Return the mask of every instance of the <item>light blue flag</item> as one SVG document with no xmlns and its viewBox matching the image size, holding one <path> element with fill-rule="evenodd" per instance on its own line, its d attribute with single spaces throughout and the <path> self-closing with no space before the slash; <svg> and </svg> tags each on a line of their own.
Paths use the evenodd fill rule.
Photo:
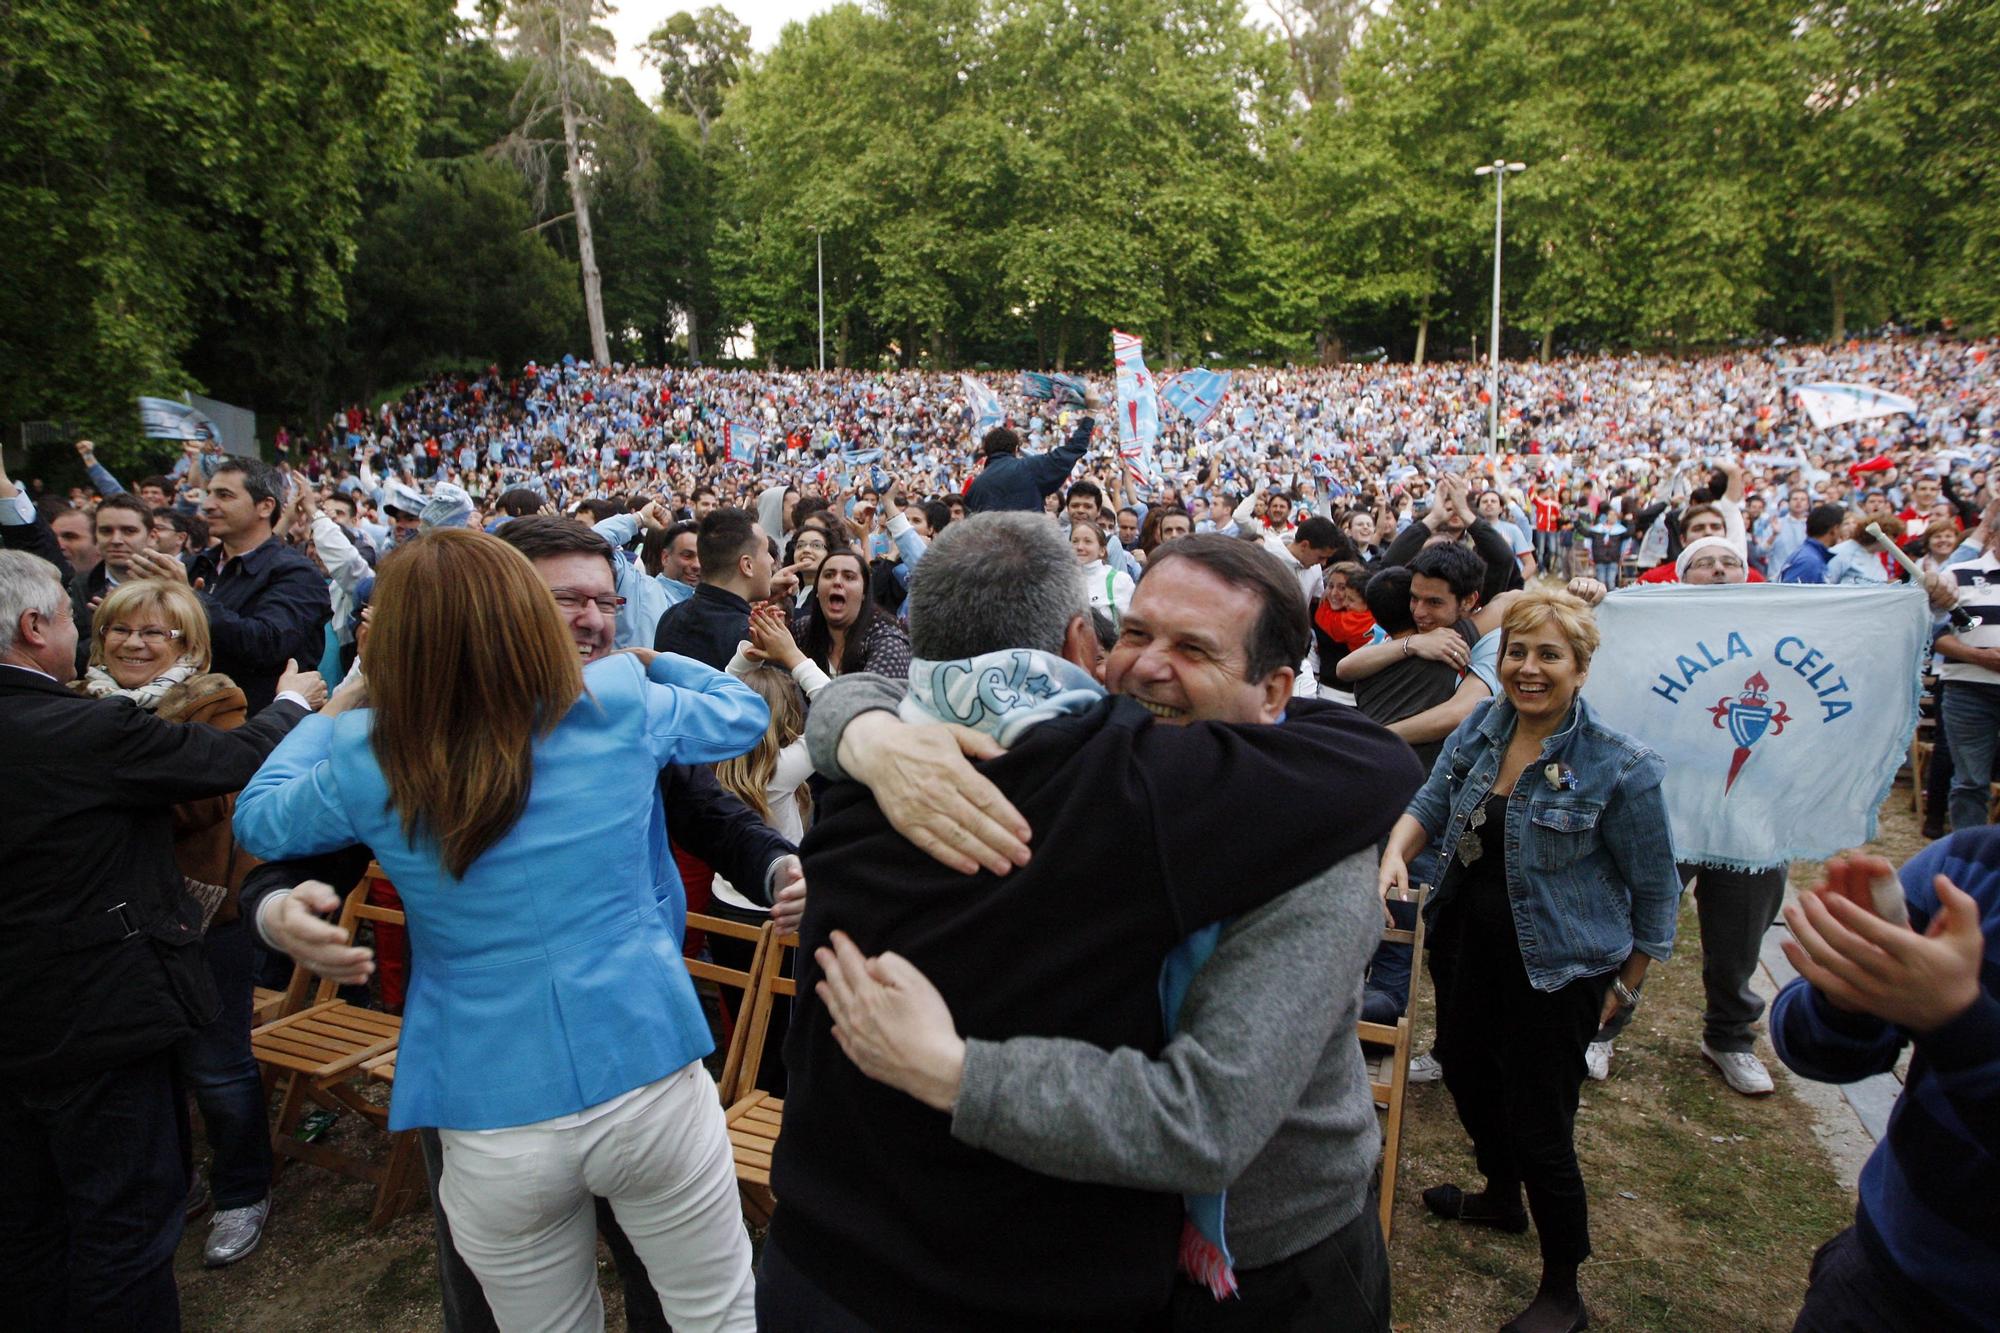
<svg viewBox="0 0 2000 1333">
<path fill-rule="evenodd" d="M 725 462 L 751 462 L 763 445 L 761 432 L 752 426 L 724 418 L 722 430 Z"/>
<path fill-rule="evenodd" d="M 844 462 L 850 469 L 878 462 L 882 458 L 884 451 L 879 448 L 863 450 L 851 451 L 843 450 L 841 456 Z"/>
<path fill-rule="evenodd" d="M 992 389 L 970 374 L 961 374 L 960 378 L 965 394 L 968 414 L 971 419 L 971 429 L 974 437 L 981 437 L 989 430 L 1002 424 L 1004 420 L 1004 412 L 997 395 Z"/>
<path fill-rule="evenodd" d="M 1817 859 L 1873 840 L 1878 811 L 1907 755 L 1917 716 L 1921 658 L 1929 646 L 1931 621 L 1925 592 L 1917 588 L 1754 584 L 1710 587 L 1667 585 L 1614 591 L 1597 610 L 1602 645 L 1593 657 L 1584 696 L 1599 723 L 1647 745 L 1665 758 L 1664 795 L 1676 860 L 1739 869 L 1760 869 L 1798 859 Z"/>
<path fill-rule="evenodd" d="M 1231 386 L 1232 378 L 1229 373 L 1203 369 L 1186 371 L 1162 385 L 1161 396 L 1193 427 L 1199 429 L 1219 410 Z"/>
<path fill-rule="evenodd" d="M 204 440 L 220 443 L 219 430 L 207 416 L 188 405 L 172 400 L 141 396 L 138 400 L 143 432 L 147 437 L 180 440 Z"/>
<path fill-rule="evenodd" d="M 1246 430 L 1254 426 L 1257 420 L 1257 414 L 1254 408 L 1246 405 L 1236 412 L 1234 418 L 1234 424 L 1237 430 Z"/>
</svg>

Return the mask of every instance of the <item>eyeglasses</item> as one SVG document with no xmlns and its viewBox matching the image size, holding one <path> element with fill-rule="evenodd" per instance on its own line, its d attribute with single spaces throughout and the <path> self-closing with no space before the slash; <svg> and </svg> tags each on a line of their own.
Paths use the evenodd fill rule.
<svg viewBox="0 0 2000 1333">
<path fill-rule="evenodd" d="M 587 605 L 594 605 L 603 615 L 615 617 L 626 603 L 626 599 L 618 596 L 604 597 L 593 597 L 579 591 L 567 588 L 552 589 L 553 597 L 559 607 L 566 612 L 573 613 L 580 611 Z"/>
<path fill-rule="evenodd" d="M 182 638 L 182 631 L 154 626 L 136 630 L 124 625 L 114 625 L 105 630 L 104 637 L 107 644 L 113 641 L 122 641 L 136 636 L 148 647 L 158 648 Z"/>
<path fill-rule="evenodd" d="M 802 538 L 794 542 L 794 551 L 817 550 L 823 553 L 828 549 L 827 544 L 820 540 Z"/>
</svg>

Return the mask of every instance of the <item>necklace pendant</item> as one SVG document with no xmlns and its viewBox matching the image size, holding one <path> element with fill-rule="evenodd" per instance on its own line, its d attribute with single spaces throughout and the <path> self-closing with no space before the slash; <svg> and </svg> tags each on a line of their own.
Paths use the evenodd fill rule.
<svg viewBox="0 0 2000 1333">
<path fill-rule="evenodd" d="M 1455 849 L 1455 855 L 1462 867 L 1469 867 L 1481 857 L 1484 851 L 1482 841 L 1476 831 L 1468 828 L 1458 840 Z"/>
</svg>

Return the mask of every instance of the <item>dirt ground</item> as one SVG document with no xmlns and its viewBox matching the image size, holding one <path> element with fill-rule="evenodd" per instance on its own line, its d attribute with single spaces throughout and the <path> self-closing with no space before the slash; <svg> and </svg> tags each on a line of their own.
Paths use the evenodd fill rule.
<svg viewBox="0 0 2000 1333">
<path fill-rule="evenodd" d="M 1590 1200 L 1594 1255 L 1581 1274 L 1595 1329 L 1730 1333 L 1790 1329 L 1814 1247 L 1850 1221 L 1853 1198 L 1839 1186 L 1811 1132 L 1811 1114 L 1780 1077 L 1778 1093 L 1756 1101 L 1731 1094 L 1697 1053 L 1701 999 L 1696 929 L 1691 905 L 1683 912 L 1680 949 L 1673 963 L 1653 969 L 1640 1013 L 1620 1044 L 1610 1081 L 1585 1086 L 1576 1130 Z M 362 1231 L 373 1187 L 296 1164 L 279 1180 L 267 1236 L 253 1257 L 228 1269 L 206 1270 L 199 1259 L 206 1219 L 190 1225 L 176 1258 L 187 1329 L 271 1333 L 439 1328 L 431 1217 L 420 1211 L 373 1235 Z M 1442 1181 L 1476 1182 L 1471 1153 L 1441 1084 L 1411 1087 L 1391 1246 L 1397 1331 L 1425 1333 L 1496 1327 L 1531 1300 L 1539 1269 L 1534 1240 L 1437 1222 L 1422 1210 L 1420 1191 Z M 1879 838 L 1869 846 L 1899 863 L 1923 846 L 1901 782 L 1885 804 Z M 379 1150 L 381 1138 L 349 1115 L 330 1129 L 328 1142 Z M 609 1328 L 622 1328 L 621 1303 L 609 1260 L 599 1251 Z M 1794 865 L 1793 885 L 1810 884 L 1814 864 Z M 1759 1052 L 1775 1067 L 1767 1041 Z"/>
</svg>

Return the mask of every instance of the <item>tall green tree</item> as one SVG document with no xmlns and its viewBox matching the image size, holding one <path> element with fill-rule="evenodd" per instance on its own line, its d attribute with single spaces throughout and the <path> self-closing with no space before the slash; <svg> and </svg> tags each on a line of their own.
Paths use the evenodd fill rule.
<svg viewBox="0 0 2000 1333">
<path fill-rule="evenodd" d="M 182 364 L 206 313 L 225 307 L 338 321 L 370 182 L 408 161 L 419 132 L 427 60 L 452 26 L 449 0 L 330 0 L 305 8 L 259 0 L 230 5 L 160 6 L 120 0 L 44 0 L 11 8 L 0 30 L 0 222 L 14 247 L 0 291 L 0 420 L 47 417 L 73 421 L 107 444 L 107 457 L 137 432 L 132 396 L 200 387 Z"/>
</svg>

